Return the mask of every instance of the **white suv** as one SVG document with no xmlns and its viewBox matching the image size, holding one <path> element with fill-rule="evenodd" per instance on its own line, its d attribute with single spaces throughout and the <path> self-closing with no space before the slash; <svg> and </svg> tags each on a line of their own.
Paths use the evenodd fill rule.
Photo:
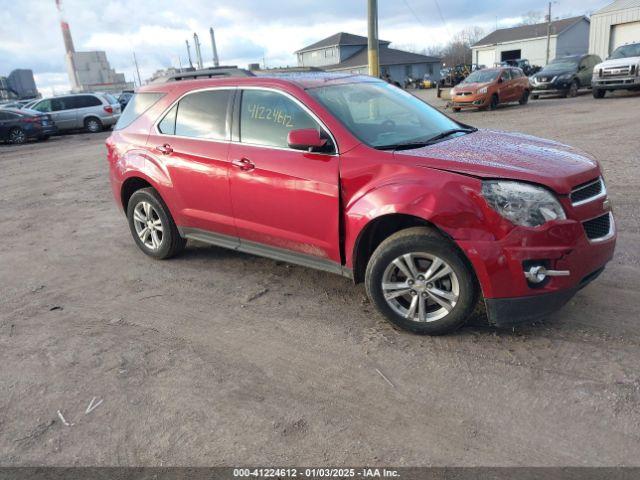
<svg viewBox="0 0 640 480">
<path fill-rule="evenodd" d="M 621 46 L 616 49 L 607 60 L 595 66 L 593 71 L 592 84 L 592 90 L 594 98 L 603 98 L 607 91 L 611 91 L 619 89 L 636 90 L 640 89 L 640 43 L 634 43 Z"/>
<path fill-rule="evenodd" d="M 98 132 L 115 124 L 121 115 L 121 108 L 117 99 L 109 94 L 88 93 L 86 94 L 76 94 L 45 98 L 32 105 L 31 109 L 50 114 L 60 131 L 67 130 L 84 129 L 90 132 Z"/>
</svg>

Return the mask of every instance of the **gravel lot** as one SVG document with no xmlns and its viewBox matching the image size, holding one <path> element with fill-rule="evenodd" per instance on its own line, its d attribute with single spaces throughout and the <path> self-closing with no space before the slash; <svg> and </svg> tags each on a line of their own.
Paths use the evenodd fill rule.
<svg viewBox="0 0 640 480">
<path fill-rule="evenodd" d="M 0 465 L 18 465 L 640 465 L 640 140 L 640 95 L 594 100 L 590 95 L 572 99 L 547 99 L 487 112 L 462 112 L 455 117 L 475 126 L 520 131 L 559 140 L 591 152 L 602 160 L 620 232 L 616 256 L 600 279 L 579 293 L 567 307 L 544 323 L 505 332 L 482 326 L 466 327 L 454 336 L 434 338 L 414 336 L 391 328 L 366 300 L 364 289 L 345 278 L 214 247 L 192 244 L 183 256 L 167 262 L 153 261 L 138 251 L 109 191 L 104 141 L 108 133 L 67 135 L 23 146 L 0 146 Z M 92 412 L 84 413 L 93 397 L 103 401 Z M 442 108 L 432 92 L 420 93 Z M 72 425 L 64 425 L 57 411 Z"/>
</svg>

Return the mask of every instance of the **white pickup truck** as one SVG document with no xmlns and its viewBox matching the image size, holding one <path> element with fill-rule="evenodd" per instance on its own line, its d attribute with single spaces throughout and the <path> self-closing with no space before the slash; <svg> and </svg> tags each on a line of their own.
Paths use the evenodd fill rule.
<svg viewBox="0 0 640 480">
<path fill-rule="evenodd" d="M 603 98 L 607 91 L 611 91 L 620 89 L 633 90 L 640 90 L 640 43 L 634 43 L 617 47 L 608 59 L 594 67 L 592 81 L 592 90 L 594 98 Z"/>
</svg>

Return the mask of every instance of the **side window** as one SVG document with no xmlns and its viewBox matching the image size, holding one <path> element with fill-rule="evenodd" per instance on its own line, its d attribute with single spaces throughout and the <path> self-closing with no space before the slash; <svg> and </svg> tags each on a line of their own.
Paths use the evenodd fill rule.
<svg viewBox="0 0 640 480">
<path fill-rule="evenodd" d="M 189 94 L 179 101 L 175 124 L 175 135 L 189 137 L 217 140 L 225 140 L 227 136 L 226 120 L 229 101 L 232 96 L 232 91 L 228 90 L 206 91 Z"/>
<path fill-rule="evenodd" d="M 178 104 L 175 104 L 171 109 L 159 123 L 158 125 L 158 129 L 160 133 L 168 135 L 175 135 L 176 119 Z"/>
<path fill-rule="evenodd" d="M 242 100 L 240 124 L 240 140 L 246 143 L 278 147 L 288 147 L 287 137 L 290 130 L 311 128 L 319 129 L 318 123 L 308 114 L 294 101 L 280 93 L 256 90 L 244 90 L 242 96 Z"/>
<path fill-rule="evenodd" d="M 72 97 L 68 97 L 65 99 L 66 107 L 69 108 L 84 108 L 103 105 L 102 103 L 97 97 L 90 95 L 84 95 L 82 96 Z"/>
<path fill-rule="evenodd" d="M 61 98 L 55 98 L 51 100 L 51 111 L 60 111 L 68 109 L 66 103 L 69 100 L 63 97 Z"/>
<path fill-rule="evenodd" d="M 52 110 L 52 103 L 51 99 L 47 99 L 40 102 L 39 102 L 32 107 L 35 110 L 42 112 L 51 112 Z"/>
<path fill-rule="evenodd" d="M 509 70 L 506 70 L 506 69 L 501 72 L 501 77 L 503 81 L 507 81 L 511 79 L 509 72 Z"/>
</svg>

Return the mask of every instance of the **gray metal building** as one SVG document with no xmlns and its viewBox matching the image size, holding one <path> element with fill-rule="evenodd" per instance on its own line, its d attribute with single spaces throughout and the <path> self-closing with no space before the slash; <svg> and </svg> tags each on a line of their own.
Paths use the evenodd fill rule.
<svg viewBox="0 0 640 480">
<path fill-rule="evenodd" d="M 603 8 L 592 15 L 591 20 L 591 28 L 589 42 L 589 48 L 590 52 L 598 55 L 604 59 L 617 47 L 628 43 L 636 43 L 640 42 L 640 0 L 618 0 Z"/>
<path fill-rule="evenodd" d="M 363 74 L 368 74 L 367 37 L 341 32 L 301 49 L 296 52 L 299 67 L 318 67 L 328 71 L 336 71 Z M 423 55 L 391 48 L 389 46 L 391 42 L 379 40 L 379 54 L 381 75 L 388 74 L 392 80 L 402 83 L 409 76 L 415 79 L 422 78 L 425 74 L 429 74 L 433 80 L 440 79 L 440 58 Z"/>
</svg>

